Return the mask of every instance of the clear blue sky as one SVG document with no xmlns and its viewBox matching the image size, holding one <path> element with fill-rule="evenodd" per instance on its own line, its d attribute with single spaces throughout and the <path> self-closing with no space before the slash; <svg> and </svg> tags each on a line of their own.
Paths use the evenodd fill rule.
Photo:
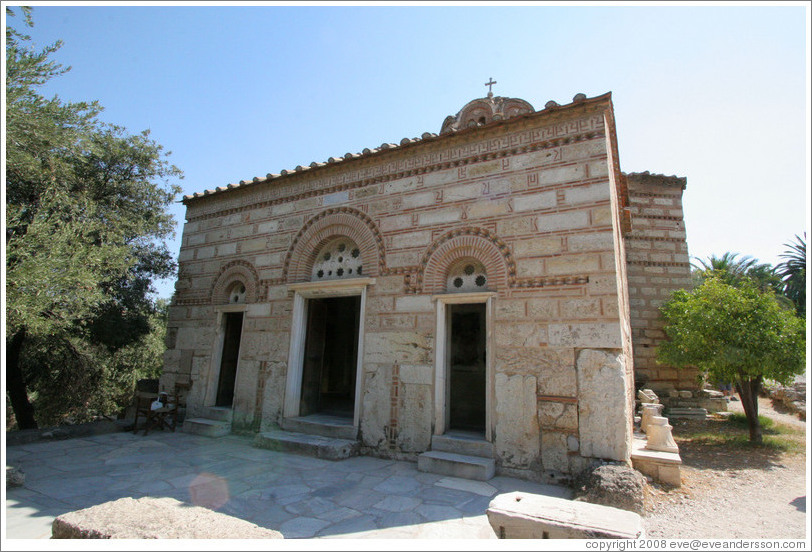
<svg viewBox="0 0 812 552">
<path fill-rule="evenodd" d="M 40 46 L 61 39 L 65 42 L 55 59 L 74 68 L 44 89 L 67 100 L 97 100 L 106 108 L 102 118 L 136 132 L 150 128 L 153 138 L 173 152 L 170 158 L 187 176 L 180 183 L 187 194 L 399 140 L 439 130 L 443 119 L 488 90 L 482 83 L 495 78 L 494 94 L 525 99 L 539 109 L 550 99 L 567 104 L 578 91 L 590 96 L 613 92 L 622 171 L 684 175 L 689 180 L 684 198 L 689 254 L 702 258 L 732 250 L 776 265 L 792 236 L 808 231 L 810 195 L 809 155 L 810 147 L 808 2 L 784 6 L 550 6 L 546 5 L 352 6 L 46 6 L 33 3 L 35 27 L 29 32 Z M 169 245 L 177 256 L 185 209 L 179 204 L 173 209 L 178 225 L 177 239 Z M 158 287 L 161 297 L 170 297 L 174 282 L 161 282 Z"/>
</svg>

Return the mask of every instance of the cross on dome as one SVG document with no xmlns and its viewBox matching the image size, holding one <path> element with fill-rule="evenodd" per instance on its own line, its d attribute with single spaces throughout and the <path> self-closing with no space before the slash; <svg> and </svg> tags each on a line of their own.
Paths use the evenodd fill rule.
<svg viewBox="0 0 812 552">
<path fill-rule="evenodd" d="M 497 81 L 493 81 L 492 77 L 489 77 L 489 82 L 485 83 L 484 84 L 489 87 L 488 97 L 492 97 L 493 96 L 492 89 L 492 85 L 497 83 Z"/>
</svg>

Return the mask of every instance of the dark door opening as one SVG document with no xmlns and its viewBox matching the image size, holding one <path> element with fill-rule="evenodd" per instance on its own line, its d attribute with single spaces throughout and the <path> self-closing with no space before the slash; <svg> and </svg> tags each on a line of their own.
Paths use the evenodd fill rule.
<svg viewBox="0 0 812 552">
<path fill-rule="evenodd" d="M 224 337 L 217 393 L 215 406 L 231 407 L 233 402 L 235 383 L 240 347 L 241 332 L 243 323 L 243 313 L 224 313 L 225 318 Z"/>
<path fill-rule="evenodd" d="M 300 407 L 300 416 L 318 413 L 352 418 L 354 414 L 360 310 L 360 296 L 318 299 L 309 299 L 308 304 L 308 315 L 302 376 L 302 387 Z"/>
<path fill-rule="evenodd" d="M 449 339 L 448 374 L 448 429 L 471 431 L 484 434 L 486 419 L 486 312 L 485 303 L 448 305 Z"/>
</svg>

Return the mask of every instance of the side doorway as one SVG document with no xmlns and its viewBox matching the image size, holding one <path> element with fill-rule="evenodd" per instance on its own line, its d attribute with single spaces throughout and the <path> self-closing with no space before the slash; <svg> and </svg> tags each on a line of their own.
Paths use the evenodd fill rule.
<svg viewBox="0 0 812 552">
<path fill-rule="evenodd" d="M 492 322 L 493 297 L 497 294 L 489 292 L 435 295 L 437 312 L 435 370 L 435 436 L 450 433 L 463 433 L 474 439 L 492 440 L 493 369 Z"/>
<path fill-rule="evenodd" d="M 244 312 L 228 312 L 223 314 L 223 340 L 217 389 L 214 406 L 231 408 L 233 403 L 242 332 Z"/>
</svg>

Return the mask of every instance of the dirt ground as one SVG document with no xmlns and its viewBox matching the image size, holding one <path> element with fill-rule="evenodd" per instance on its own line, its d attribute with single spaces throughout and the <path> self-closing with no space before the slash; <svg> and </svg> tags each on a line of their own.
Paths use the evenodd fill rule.
<svg viewBox="0 0 812 552">
<path fill-rule="evenodd" d="M 686 539 L 697 538 L 720 539 L 750 538 L 802 539 L 807 537 L 807 508 L 808 486 L 806 453 L 785 453 L 762 449 L 743 449 L 730 446 L 712 446 L 690 442 L 679 434 L 686 433 L 689 424 L 702 422 L 680 422 L 674 421 L 674 436 L 679 446 L 682 460 L 682 488 L 674 489 L 651 485 L 647 513 L 644 523 L 648 537 Z M 806 423 L 793 415 L 776 411 L 768 399 L 759 399 L 760 414 L 770 417 L 778 423 L 801 429 L 806 435 Z M 729 410 L 742 413 L 741 402 L 731 402 Z M 714 430 L 722 424 L 705 424 Z"/>
</svg>

